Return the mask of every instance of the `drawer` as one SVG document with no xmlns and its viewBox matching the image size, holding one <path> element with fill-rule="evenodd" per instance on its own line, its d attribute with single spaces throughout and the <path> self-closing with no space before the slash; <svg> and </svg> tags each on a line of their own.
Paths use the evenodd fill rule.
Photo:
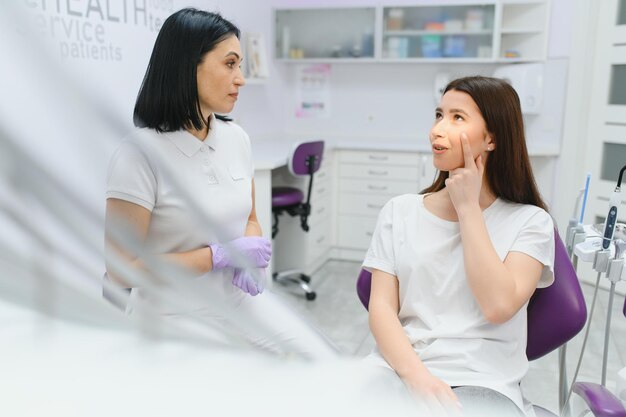
<svg viewBox="0 0 626 417">
<path fill-rule="evenodd" d="M 329 196 L 321 199 L 313 199 L 311 203 L 311 213 L 308 220 L 309 225 L 313 225 L 317 223 L 322 219 L 329 216 L 331 209 L 331 200 Z"/>
<path fill-rule="evenodd" d="M 330 221 L 323 221 L 310 228 L 307 238 L 307 250 L 305 264 L 310 264 L 318 259 L 318 258 L 329 250 L 331 246 L 331 225 Z"/>
<path fill-rule="evenodd" d="M 316 182 L 328 180 L 331 176 L 331 169 L 322 167 L 314 174 L 314 186 Z"/>
<path fill-rule="evenodd" d="M 349 248 L 368 249 L 375 229 L 377 217 L 353 216 L 340 215 L 338 218 L 338 231 L 337 242 L 339 247 Z"/>
<path fill-rule="evenodd" d="M 339 181 L 339 188 L 340 192 L 345 192 L 363 194 L 381 194 L 398 195 L 410 193 L 419 193 L 418 182 L 400 181 L 368 180 L 350 179 L 344 178 Z"/>
<path fill-rule="evenodd" d="M 418 182 L 419 176 L 419 170 L 417 165 L 413 166 L 375 166 L 369 165 L 347 164 L 341 164 L 339 167 L 339 174 L 340 178 L 370 179 L 381 180 L 394 180 Z"/>
<path fill-rule="evenodd" d="M 382 207 L 394 196 L 388 195 L 378 195 L 374 194 L 368 195 L 363 195 L 347 193 L 341 193 L 339 199 L 339 213 L 342 214 L 361 215 L 377 217 Z"/>
<path fill-rule="evenodd" d="M 395 166 L 399 165 L 410 166 L 417 166 L 419 163 L 419 157 L 417 153 L 397 152 L 373 151 L 341 151 L 339 157 L 340 164 L 347 163 L 364 164 L 391 165 Z"/>
<path fill-rule="evenodd" d="M 314 178 L 312 193 L 312 197 L 311 198 L 313 202 L 321 198 L 324 198 L 330 195 L 331 191 L 331 181 L 325 180 L 327 181 L 320 181 L 316 178 Z M 305 194 L 305 200 L 306 198 L 306 192 L 309 190 L 307 189 L 302 190 Z"/>
</svg>

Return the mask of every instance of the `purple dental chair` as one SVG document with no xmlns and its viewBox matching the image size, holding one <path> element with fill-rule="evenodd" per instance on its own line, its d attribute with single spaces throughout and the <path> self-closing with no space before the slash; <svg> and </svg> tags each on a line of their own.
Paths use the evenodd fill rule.
<svg viewBox="0 0 626 417">
<path fill-rule="evenodd" d="M 526 353 L 529 360 L 533 360 L 541 357 L 564 345 L 571 339 L 584 327 L 587 316 L 586 307 L 579 282 L 564 245 L 555 230 L 555 263 L 554 268 L 555 282 L 549 287 L 536 290 L 529 302 L 527 310 L 528 322 L 528 336 Z M 595 417 L 626 417 L 626 410 L 619 399 L 604 387 L 594 383 L 577 382 L 574 386 L 573 392 L 580 396 L 586 403 L 589 409 Z M 371 273 L 365 270 L 361 270 L 356 284 L 358 297 L 366 309 L 368 308 L 371 288 Z M 537 417 L 556 417 L 553 413 L 541 407 L 534 406 Z M 564 380 L 562 372 L 560 378 L 560 396 L 564 393 Z M 565 349 L 559 351 L 560 361 L 564 364 Z M 626 317 L 626 302 L 623 313 Z"/>
<path fill-rule="evenodd" d="M 292 187 L 272 187 L 272 211 L 274 219 L 272 230 L 272 239 L 279 233 L 279 217 L 285 213 L 291 216 L 300 218 L 300 226 L 305 233 L 309 231 L 308 217 L 311 213 L 310 201 L 314 175 L 320 169 L 324 148 L 324 141 L 311 141 L 297 144 L 289 159 L 288 166 L 290 173 L 295 176 L 309 176 L 307 196 L 305 201 L 302 190 Z M 295 284 L 301 287 L 305 294 L 307 300 L 315 300 L 316 294 L 310 286 L 310 277 L 299 270 L 291 270 L 273 273 L 273 279 L 277 282 L 284 285 Z"/>
</svg>

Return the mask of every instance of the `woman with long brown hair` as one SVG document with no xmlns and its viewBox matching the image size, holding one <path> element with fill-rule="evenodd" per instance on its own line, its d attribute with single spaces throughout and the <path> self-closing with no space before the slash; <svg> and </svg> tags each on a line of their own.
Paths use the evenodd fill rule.
<svg viewBox="0 0 626 417">
<path fill-rule="evenodd" d="M 554 245 L 553 222 L 537 189 L 529 161 L 519 99 L 514 89 L 503 80 L 485 77 L 465 77 L 449 83 L 435 112 L 434 122 L 429 137 L 435 166 L 440 172 L 433 184 L 417 195 L 405 195 L 394 198 L 382 209 L 364 266 L 372 272 L 372 288 L 369 306 L 370 326 L 378 346 L 369 359 L 395 371 L 409 391 L 425 400 L 432 410 L 459 411 L 475 415 L 534 415 L 523 399 L 519 384 L 529 367 L 526 355 L 526 306 L 535 288 L 549 286 L 553 281 Z"/>
</svg>

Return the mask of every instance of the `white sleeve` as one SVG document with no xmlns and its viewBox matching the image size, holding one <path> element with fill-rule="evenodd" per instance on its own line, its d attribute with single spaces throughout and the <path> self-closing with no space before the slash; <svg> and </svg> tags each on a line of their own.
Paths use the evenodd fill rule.
<svg viewBox="0 0 626 417">
<path fill-rule="evenodd" d="M 536 288 L 544 288 L 550 286 L 554 280 L 554 256 L 555 251 L 554 224 L 549 214 L 543 210 L 540 210 L 531 217 L 525 224 L 519 233 L 510 250 L 527 254 L 542 263 L 544 266 L 541 277 Z"/>
<path fill-rule="evenodd" d="M 252 153 L 251 144 L 249 136 L 242 128 L 246 152 L 246 158 L 247 158 L 250 178 L 254 178 L 254 161 Z"/>
<path fill-rule="evenodd" d="M 393 247 L 393 199 L 386 203 L 379 214 L 377 224 L 367 253 L 363 264 L 363 268 L 371 272 L 375 269 L 397 276 L 395 269 L 395 257 Z"/>
<path fill-rule="evenodd" d="M 106 197 L 119 199 L 133 203 L 152 211 L 156 202 L 157 182 L 155 173 L 145 154 L 134 144 L 130 142 L 124 142 L 113 155 L 108 168 Z"/>
</svg>

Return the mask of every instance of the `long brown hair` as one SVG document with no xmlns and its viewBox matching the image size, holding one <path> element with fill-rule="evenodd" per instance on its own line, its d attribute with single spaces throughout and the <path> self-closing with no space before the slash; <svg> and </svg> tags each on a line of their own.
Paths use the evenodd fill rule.
<svg viewBox="0 0 626 417">
<path fill-rule="evenodd" d="M 453 80 L 446 87 L 444 93 L 454 90 L 466 93 L 471 96 L 478 107 L 486 124 L 487 131 L 493 136 L 496 146 L 487 159 L 485 165 L 485 175 L 489 185 L 496 196 L 511 202 L 535 205 L 547 211 L 547 207 L 539 192 L 533 175 L 526 145 L 523 122 L 519 98 L 515 90 L 504 80 L 489 77 L 473 76 Z M 440 171 L 433 184 L 420 192 L 421 194 L 439 191 L 445 188 L 445 181 L 450 173 L 446 171 Z"/>
</svg>

